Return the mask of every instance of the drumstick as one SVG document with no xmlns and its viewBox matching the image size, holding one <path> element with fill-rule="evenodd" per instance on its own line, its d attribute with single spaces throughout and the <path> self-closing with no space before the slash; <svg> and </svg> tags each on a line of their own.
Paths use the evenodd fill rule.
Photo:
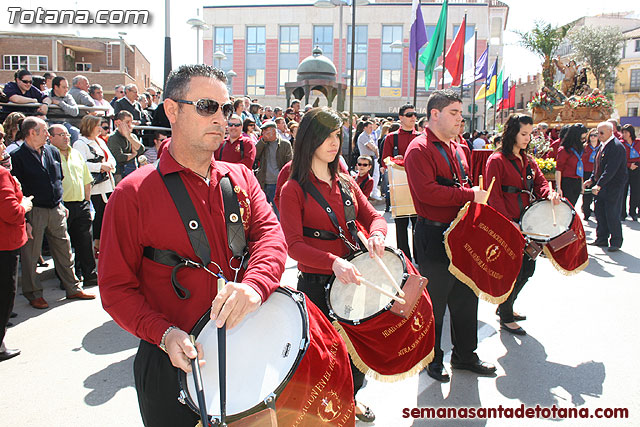
<svg viewBox="0 0 640 427">
<path fill-rule="evenodd" d="M 549 238 L 550 236 L 551 235 L 545 234 L 534 233 L 532 232 L 522 231 L 522 235 L 523 234 L 534 236 Z"/>
<path fill-rule="evenodd" d="M 484 205 L 486 205 L 489 199 L 490 194 L 495 181 L 495 175 L 492 179 L 490 184 L 487 190 L 487 193 L 483 202 L 481 203 Z"/>
<path fill-rule="evenodd" d="M 555 227 L 557 225 L 555 209 L 553 202 L 552 200 L 551 204 L 551 208 L 553 220 L 553 226 Z"/>
<path fill-rule="evenodd" d="M 209 426 L 209 419 L 206 407 L 206 402 L 204 393 L 204 389 L 201 372 L 198 360 L 198 354 L 196 357 L 190 361 L 191 363 L 195 386 L 197 395 L 198 405 L 203 426 Z M 196 343 L 194 335 L 190 335 L 190 339 L 193 346 L 196 347 Z"/>
<path fill-rule="evenodd" d="M 482 189 L 484 188 L 483 175 L 480 175 L 479 178 L 479 188 Z"/>
<path fill-rule="evenodd" d="M 396 281 L 392 274 L 386 265 L 380 257 L 376 253 L 372 252 L 374 260 L 383 271 L 384 273 L 391 282 L 391 283 L 401 297 L 406 296 L 404 292 Z M 362 231 L 358 231 L 357 235 L 360 240 L 364 243 L 367 241 L 366 237 Z"/>
<path fill-rule="evenodd" d="M 226 349 L 226 324 L 219 328 L 217 332 L 218 344 L 218 368 L 220 395 L 220 425 L 225 427 L 226 423 Z M 218 292 L 220 292 L 225 284 L 225 279 L 219 278 L 217 282 Z"/>
<path fill-rule="evenodd" d="M 405 304 L 407 302 L 402 298 L 397 296 L 380 287 L 364 278 L 360 277 L 360 282 L 365 285 L 398 302 L 401 304 Z"/>
</svg>

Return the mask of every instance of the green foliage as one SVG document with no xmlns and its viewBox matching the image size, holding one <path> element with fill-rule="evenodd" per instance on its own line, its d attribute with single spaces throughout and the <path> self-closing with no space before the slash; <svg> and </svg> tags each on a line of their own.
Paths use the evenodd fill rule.
<svg viewBox="0 0 640 427">
<path fill-rule="evenodd" d="M 552 27 L 552 25 L 543 21 L 535 21 L 535 25 L 533 29 L 525 33 L 518 31 L 515 32 L 520 36 L 520 45 L 537 55 L 543 60 L 542 69 L 543 67 L 543 77 L 544 85 L 548 87 L 553 87 L 554 66 L 551 61 L 552 56 L 554 55 L 570 28 L 569 24 L 557 27 Z"/>
<path fill-rule="evenodd" d="M 616 27 L 598 27 L 584 26 L 569 33 L 569 39 L 573 46 L 576 60 L 586 64 L 596 79 L 596 84 L 598 88 L 602 89 L 607 78 L 611 76 L 621 61 L 621 55 L 624 39 L 620 30 Z"/>
</svg>

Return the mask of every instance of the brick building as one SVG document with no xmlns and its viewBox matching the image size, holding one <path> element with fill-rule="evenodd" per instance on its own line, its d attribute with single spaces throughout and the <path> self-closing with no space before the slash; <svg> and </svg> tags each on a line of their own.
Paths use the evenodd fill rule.
<svg viewBox="0 0 640 427">
<path fill-rule="evenodd" d="M 204 6 L 203 20 L 211 27 L 203 33 L 203 62 L 237 73 L 232 80 L 232 92 L 236 95 L 247 94 L 258 99 L 265 105 L 286 105 L 284 83 L 297 80 L 296 71 L 299 62 L 311 55 L 314 46 L 319 46 L 325 55 L 333 61 L 338 72 L 338 83 L 350 83 L 346 75 L 350 68 L 351 44 L 351 8 L 340 0 L 328 2 L 339 6 L 332 8 L 320 8 L 310 4 L 286 5 L 248 5 Z M 356 14 L 354 97 L 354 111 L 359 114 L 365 112 L 385 116 L 395 112 L 409 98 L 413 99 L 414 74 L 409 61 L 409 42 L 411 3 L 388 0 L 378 0 L 374 3 L 357 7 Z M 447 46 L 451 43 L 466 12 L 467 16 L 466 40 L 472 39 L 477 29 L 477 53 L 479 57 L 490 41 L 490 63 L 499 55 L 501 64 L 503 35 L 508 15 L 508 6 L 499 0 L 461 0 L 449 5 L 447 32 Z M 441 10 L 441 2 L 422 2 L 422 10 L 428 38 L 432 36 Z M 428 93 L 424 89 L 424 75 L 421 62 L 418 74 L 418 111 L 424 115 Z M 320 97 L 320 105 L 326 105 L 326 99 L 319 93 L 311 97 L 311 103 Z M 464 111 L 468 113 L 471 100 L 469 94 L 465 99 Z M 431 88 L 440 80 L 440 71 L 436 71 Z M 390 45 L 398 40 L 405 46 L 397 49 Z M 222 52 L 225 58 L 213 57 L 216 52 Z"/>
<path fill-rule="evenodd" d="M 21 68 L 27 68 L 35 75 L 40 75 L 49 70 L 70 80 L 76 75 L 81 74 L 87 77 L 91 83 L 102 84 L 106 100 L 113 97 L 115 85 L 135 83 L 140 90 L 152 86 L 159 87 L 150 80 L 150 63 L 135 45 L 129 45 L 124 39 L 79 37 L 73 35 L 11 32 L 0 32 L 0 58 L 2 58 L 2 66 L 0 70 L 0 85 L 13 80 L 15 71 Z"/>
</svg>

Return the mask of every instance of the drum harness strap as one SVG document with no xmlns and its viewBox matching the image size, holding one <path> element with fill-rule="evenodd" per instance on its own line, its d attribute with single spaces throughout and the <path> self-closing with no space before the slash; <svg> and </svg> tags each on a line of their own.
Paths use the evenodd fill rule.
<svg viewBox="0 0 640 427">
<path fill-rule="evenodd" d="M 194 251 L 200 262 L 194 261 L 182 256 L 171 250 L 158 249 L 151 247 L 146 247 L 142 250 L 144 256 L 158 263 L 172 267 L 171 283 L 178 298 L 183 299 L 190 299 L 190 291 L 179 283 L 176 276 L 178 271 L 184 267 L 195 268 L 200 268 L 217 277 L 227 281 L 220 266 L 211 259 L 210 255 L 211 251 L 206 234 L 182 179 L 178 172 L 163 175 L 157 165 L 155 166 L 172 198 L 184 225 Z M 235 273 L 234 281 L 237 280 L 239 271 L 248 264 L 249 254 L 240 214 L 240 206 L 229 177 L 226 175 L 221 178 L 220 183 L 222 192 L 228 244 L 232 252 L 232 257 L 229 261 L 229 266 Z M 238 267 L 233 267 L 233 260 L 238 260 Z M 218 271 L 214 272 L 208 266 L 214 265 Z"/>
<path fill-rule="evenodd" d="M 222 158 L 224 150 L 227 144 L 227 141 L 224 141 L 223 144 L 220 149 L 220 160 L 224 160 Z M 244 145 L 243 141 L 240 141 L 239 146 L 240 146 L 241 158 L 244 159 L 244 153 L 245 153 L 244 149 Z M 231 141 L 229 141 L 229 146 L 231 143 Z"/>
<path fill-rule="evenodd" d="M 364 191 L 364 188 L 367 183 L 371 180 L 373 179 L 367 174 L 367 179 L 363 180 L 359 184 L 360 189 Z"/>
<path fill-rule="evenodd" d="M 308 227 L 303 227 L 303 236 L 325 240 L 332 240 L 341 239 L 347 246 L 351 252 L 355 252 L 360 249 L 357 243 L 355 245 L 347 239 L 343 229 L 339 224 L 337 216 L 326 200 L 312 182 L 307 181 L 302 188 L 313 197 L 316 201 L 327 213 L 332 223 L 338 232 L 337 236 L 334 232 L 315 229 Z M 355 242 L 358 242 L 357 233 L 357 228 L 355 222 L 356 216 L 355 207 L 351 198 L 344 188 L 342 183 L 338 181 L 344 207 L 346 223 L 348 230 Z"/>
<path fill-rule="evenodd" d="M 441 185 L 451 187 L 461 187 L 464 183 L 468 182 L 468 177 L 466 173 L 459 153 L 457 149 L 455 149 L 455 153 L 462 177 L 462 182 L 458 177 L 441 142 L 435 140 L 434 144 L 446 161 L 449 167 L 451 173 L 453 177 L 453 180 L 439 176 L 436 176 L 436 181 Z"/>
<path fill-rule="evenodd" d="M 528 159 L 526 156 L 527 161 L 526 168 L 526 181 L 521 171 L 518 167 L 514 159 L 508 159 L 513 166 L 517 172 L 521 179 L 523 189 L 513 186 L 502 186 L 502 191 L 508 193 L 523 193 L 528 194 L 530 202 L 534 200 L 534 196 L 532 190 L 534 182 L 534 178 L 532 169 Z M 519 207 L 520 214 L 522 214 L 523 208 L 524 208 L 521 196 L 522 195 L 518 194 L 517 198 Z"/>
</svg>

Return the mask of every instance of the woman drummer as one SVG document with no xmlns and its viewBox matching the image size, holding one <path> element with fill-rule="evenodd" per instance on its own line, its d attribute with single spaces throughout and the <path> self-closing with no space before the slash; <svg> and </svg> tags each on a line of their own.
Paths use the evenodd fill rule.
<svg viewBox="0 0 640 427">
<path fill-rule="evenodd" d="M 504 129 L 501 149 L 490 156 L 487 162 L 486 173 L 488 183 L 495 177 L 494 186 L 489 198 L 489 204 L 499 212 L 517 224 L 524 209 L 535 199 L 549 198 L 553 200 L 555 204 L 559 203 L 559 197 L 552 189 L 540 170 L 535 160 L 525 152 L 530 142 L 533 128 L 533 121 L 530 115 L 514 114 L 509 117 Z M 525 284 L 535 271 L 535 260 L 531 259 L 527 254 L 523 254 L 522 266 L 511 293 L 506 301 L 499 306 L 497 312 L 500 317 L 501 329 L 516 335 L 525 335 L 526 333 L 516 322 L 516 320 L 526 320 L 525 316 L 519 315 L 513 311 L 514 302 Z"/>
<path fill-rule="evenodd" d="M 347 216 L 354 216 L 353 209 L 355 207 L 355 220 L 370 233 L 366 246 L 368 250 L 383 256 L 384 242 L 387 229 L 386 222 L 369 203 L 359 187 L 349 175 L 339 171 L 339 161 L 341 149 L 341 131 L 342 119 L 336 112 L 326 107 L 310 109 L 301 120 L 295 144 L 290 177 L 282 189 L 280 197 L 281 223 L 288 246 L 289 256 L 298 261 L 299 277 L 297 289 L 301 291 L 329 317 L 329 311 L 325 296 L 325 286 L 333 274 L 337 278 L 338 286 L 356 286 L 359 282 L 360 271 L 345 258 L 357 250 L 354 223 L 347 224 Z M 364 405 L 356 403 L 356 417 L 363 421 L 372 422 L 375 418 L 373 412 Z M 364 375 L 352 364 L 354 387 L 354 396 L 363 385 Z M 334 219 L 338 222 L 339 228 L 334 226 Z M 335 216 L 332 221 L 328 210 Z"/>
<path fill-rule="evenodd" d="M 582 157 L 584 144 L 586 141 L 588 130 L 584 125 L 579 123 L 571 126 L 565 136 L 558 151 L 556 158 L 557 163 L 555 175 L 556 185 L 556 189 L 560 189 L 559 194 L 564 196 L 574 207 L 582 191 L 582 187 L 584 170 L 584 164 Z"/>
</svg>

